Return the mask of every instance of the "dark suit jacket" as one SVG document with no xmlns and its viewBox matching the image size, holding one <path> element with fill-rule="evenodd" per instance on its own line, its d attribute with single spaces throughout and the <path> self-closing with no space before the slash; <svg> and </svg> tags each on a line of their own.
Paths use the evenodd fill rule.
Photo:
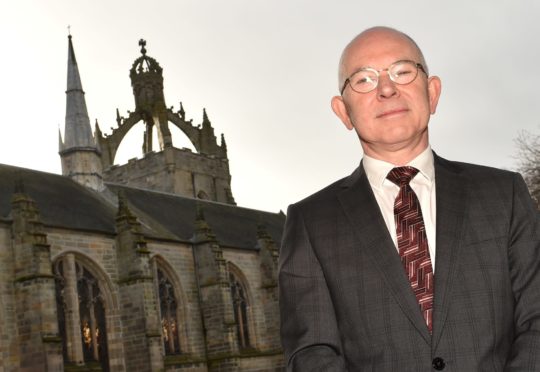
<svg viewBox="0 0 540 372">
<path fill-rule="evenodd" d="M 449 161 L 435 156 L 436 198 L 436 252 L 433 335 L 429 333 L 362 166 L 350 176 L 289 207 L 280 256 L 279 275 L 282 342 L 289 371 L 433 371 L 435 367 L 448 371 L 540 371 L 540 230 L 537 210 L 520 175 L 509 171 Z"/>
</svg>

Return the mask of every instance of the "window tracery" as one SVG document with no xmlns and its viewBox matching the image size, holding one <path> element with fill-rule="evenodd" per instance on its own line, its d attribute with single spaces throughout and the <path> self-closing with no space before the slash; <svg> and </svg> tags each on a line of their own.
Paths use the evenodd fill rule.
<svg viewBox="0 0 540 372">
<path fill-rule="evenodd" d="M 157 275 L 160 307 L 163 342 L 165 355 L 172 355 L 181 353 L 179 338 L 179 327 L 177 314 L 178 306 L 174 290 L 174 286 L 164 272 L 158 267 L 157 270 Z"/>
<path fill-rule="evenodd" d="M 55 278 L 58 322 L 60 334 L 62 338 L 64 360 L 79 365 L 100 365 L 102 371 L 108 371 L 108 353 L 106 329 L 105 306 L 98 280 L 85 266 L 72 258 L 63 257 L 55 262 L 53 269 Z M 80 339 L 79 343 L 76 338 Z"/>
<path fill-rule="evenodd" d="M 245 288 L 240 279 L 229 269 L 229 281 L 230 285 L 234 316 L 235 318 L 238 344 L 240 349 L 246 349 L 251 347 L 248 319 L 248 309 L 249 307 Z"/>
</svg>

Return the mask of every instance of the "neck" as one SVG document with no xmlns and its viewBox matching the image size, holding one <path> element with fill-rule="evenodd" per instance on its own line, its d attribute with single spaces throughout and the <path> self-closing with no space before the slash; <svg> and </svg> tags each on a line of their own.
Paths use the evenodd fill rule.
<svg viewBox="0 0 540 372">
<path fill-rule="evenodd" d="M 404 147 L 394 146 L 390 148 L 381 148 L 369 146 L 363 143 L 362 146 L 364 152 L 367 156 L 390 163 L 396 166 L 404 166 L 414 159 L 428 147 L 429 144 L 426 138 L 426 141 L 421 141 L 414 146 L 410 146 Z"/>
</svg>

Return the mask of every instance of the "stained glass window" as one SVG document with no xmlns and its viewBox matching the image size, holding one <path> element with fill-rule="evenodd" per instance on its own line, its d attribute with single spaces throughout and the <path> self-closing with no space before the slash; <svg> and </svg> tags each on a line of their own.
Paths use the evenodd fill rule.
<svg viewBox="0 0 540 372">
<path fill-rule="evenodd" d="M 102 371 L 108 371 L 108 357 L 105 314 L 105 308 L 98 280 L 80 263 L 76 261 L 74 269 L 75 274 L 71 277 L 67 275 L 65 265 L 69 264 L 68 260 L 59 259 L 54 266 L 54 271 L 56 282 L 56 288 L 59 330 L 63 341 L 64 361 L 80 364 L 82 360 L 69 360 L 71 356 L 81 355 L 85 365 L 100 365 Z M 74 301 L 78 301 L 79 314 L 73 314 L 73 318 L 78 324 L 80 330 L 81 343 L 75 342 L 67 342 L 67 332 L 73 335 L 80 332 L 69 328 L 76 326 L 66 321 L 66 310 L 76 308 Z M 72 280 L 76 283 L 70 283 L 76 290 L 76 298 L 72 298 L 66 294 L 65 288 L 67 280 Z M 70 348 L 82 348 L 82 350 L 70 350 Z"/>
<path fill-rule="evenodd" d="M 80 317 L 84 359 L 85 362 L 106 360 L 107 356 L 105 318 L 105 313 L 103 303 L 99 286 L 97 281 L 88 270 L 78 263 L 76 267 Z"/>
<path fill-rule="evenodd" d="M 240 349 L 245 349 L 250 347 L 248 320 L 248 304 L 245 289 L 240 280 L 230 271 L 229 276 L 234 315 L 236 324 L 238 342 Z"/>
<path fill-rule="evenodd" d="M 159 267 L 157 271 L 161 317 L 163 340 L 164 347 L 166 355 L 181 354 L 178 332 L 177 305 L 176 297 L 174 292 L 174 288 L 171 282 Z"/>
</svg>

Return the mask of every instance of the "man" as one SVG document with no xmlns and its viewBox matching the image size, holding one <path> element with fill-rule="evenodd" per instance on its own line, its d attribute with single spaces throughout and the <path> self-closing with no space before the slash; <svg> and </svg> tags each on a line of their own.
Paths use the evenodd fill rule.
<svg viewBox="0 0 540 372">
<path fill-rule="evenodd" d="M 428 121 L 435 112 L 441 90 L 440 78 L 430 76 L 421 51 L 411 38 L 395 29 L 377 27 L 361 32 L 343 51 L 339 69 L 339 88 L 342 95 L 332 98 L 332 108 L 348 129 L 357 131 L 364 154 L 361 165 L 349 176 L 289 207 L 280 255 L 279 274 L 282 342 L 289 371 L 300 371 L 540 371 L 540 232 L 537 212 L 521 176 L 515 173 L 442 159 L 431 151 L 428 136 Z"/>
</svg>

